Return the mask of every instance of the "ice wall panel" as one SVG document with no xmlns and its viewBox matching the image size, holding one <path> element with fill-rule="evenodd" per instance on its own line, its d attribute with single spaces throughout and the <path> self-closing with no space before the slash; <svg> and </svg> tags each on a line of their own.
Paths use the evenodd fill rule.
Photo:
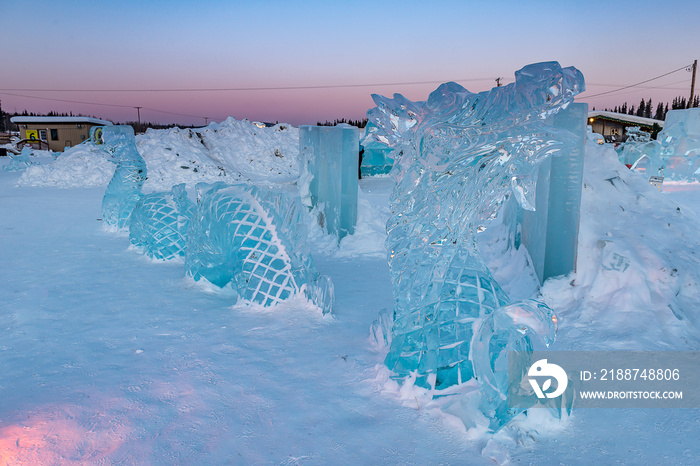
<svg viewBox="0 0 700 466">
<path fill-rule="evenodd" d="M 355 127 L 339 125 L 335 127 L 307 126 L 300 126 L 300 143 L 301 159 L 307 163 L 306 169 L 312 177 L 309 188 L 312 206 L 320 206 L 323 214 L 322 222 L 329 232 L 336 235 L 340 238 L 353 233 L 357 219 L 357 203 L 358 183 L 357 178 L 359 150 L 359 130 Z"/>
<path fill-rule="evenodd" d="M 539 165 L 536 192 L 536 211 L 522 211 L 522 239 L 533 261 L 533 265 L 541 284 L 549 277 L 567 274 L 575 269 L 583 172 L 583 156 L 588 108 L 588 104 L 574 103 L 549 118 L 552 125 L 569 133 L 570 142 L 568 150 Z"/>
</svg>

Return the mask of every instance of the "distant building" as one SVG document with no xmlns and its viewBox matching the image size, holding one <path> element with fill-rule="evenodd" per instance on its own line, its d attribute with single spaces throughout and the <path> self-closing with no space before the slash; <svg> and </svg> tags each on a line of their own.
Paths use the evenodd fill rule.
<svg viewBox="0 0 700 466">
<path fill-rule="evenodd" d="M 48 149 L 59 152 L 63 151 L 65 147 L 71 147 L 80 143 L 89 138 L 90 127 L 97 126 L 113 125 L 109 121 L 88 117 L 29 116 L 15 116 L 11 118 L 11 122 L 18 125 L 20 132 L 21 144 L 30 144 L 37 149 Z"/>
<path fill-rule="evenodd" d="M 625 114 L 605 111 L 593 111 L 588 113 L 588 125 L 592 126 L 593 132 L 602 135 L 609 142 L 621 141 L 626 139 L 626 132 L 625 128 L 631 126 L 637 126 L 644 131 L 648 132 L 652 132 L 655 123 L 662 129 L 665 121 Z"/>
</svg>

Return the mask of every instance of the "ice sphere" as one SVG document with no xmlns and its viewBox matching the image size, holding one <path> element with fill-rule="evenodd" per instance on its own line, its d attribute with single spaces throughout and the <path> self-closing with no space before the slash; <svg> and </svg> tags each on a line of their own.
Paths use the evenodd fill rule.
<svg viewBox="0 0 700 466">
<path fill-rule="evenodd" d="M 416 385 L 442 389 L 474 379 L 473 346 L 475 332 L 487 316 L 500 308 L 513 304 L 486 267 L 476 248 L 475 230 L 493 217 L 504 200 L 513 194 L 524 207 L 533 207 L 538 164 L 551 155 L 568 153 L 575 138 L 565 129 L 551 124 L 546 119 L 572 103 L 574 96 L 585 89 L 583 75 L 573 67 L 563 68 L 555 61 L 527 66 L 515 73 L 515 83 L 477 94 L 471 93 L 456 83 L 444 83 L 423 102 L 413 102 L 396 93 L 393 99 L 373 95 L 377 107 L 367 112 L 373 127 L 366 136 L 395 148 L 397 158 L 393 173 L 397 183 L 391 198 L 392 215 L 387 224 L 387 248 L 395 302 L 391 346 L 385 362 L 398 379 L 416 373 Z M 496 412 L 492 409 L 481 408 L 487 416 L 494 416 L 492 426 L 502 426 L 511 418 L 509 413 Z M 541 303 L 527 306 L 535 318 L 545 322 L 551 310 Z M 507 339 L 486 349 L 490 354 L 503 352 Z M 522 347 L 526 349 L 530 337 L 525 335 Z M 512 330 L 499 328 L 499 332 L 510 334 Z M 506 387 L 498 387 L 505 394 Z"/>
<path fill-rule="evenodd" d="M 204 278 L 220 288 L 230 284 L 242 300 L 270 307 L 296 295 L 304 295 L 327 313 L 332 309 L 334 296 L 332 281 L 317 272 L 310 254 L 305 225 L 306 208 L 298 197 L 292 197 L 284 193 L 252 186 L 238 185 L 229 186 L 222 183 L 211 185 L 201 183 L 197 185 L 198 203 L 188 234 L 186 256 L 186 272 L 196 280 Z"/>
<path fill-rule="evenodd" d="M 532 338 L 539 340 L 548 347 L 555 339 L 557 328 L 556 317 L 550 308 L 535 300 L 526 300 L 518 303 L 498 308 L 481 321 L 472 344 L 471 351 L 475 377 L 479 380 L 482 394 L 480 409 L 489 417 L 491 430 L 498 430 L 502 425 L 503 421 L 511 418 L 523 411 L 525 407 L 518 410 L 509 407 L 507 397 L 512 391 L 517 391 L 521 381 L 534 361 L 524 357 L 509 360 L 508 352 L 528 353 L 533 351 Z M 568 404 L 565 408 L 570 412 L 572 398 L 567 398 Z"/>
<path fill-rule="evenodd" d="M 322 213 L 321 224 L 326 227 L 328 233 L 336 235 L 340 239 L 349 234 L 353 234 L 357 220 L 359 129 L 348 125 L 339 125 L 334 127 L 322 126 L 300 126 L 300 152 L 302 189 L 309 191 L 301 194 L 310 196 L 310 202 L 313 207 L 319 206 Z"/>
<path fill-rule="evenodd" d="M 30 157 L 33 153 L 31 146 L 24 146 L 19 154 L 15 154 L 7 153 L 12 159 L 12 163 L 4 166 L 3 170 L 8 172 L 15 171 L 20 171 L 33 164 L 36 165 L 40 165 L 39 161 L 32 161 Z"/>
<path fill-rule="evenodd" d="M 123 228 L 128 226 L 131 214 L 136 204 L 142 196 L 141 190 L 146 179 L 147 173 L 145 162 L 136 148 L 134 132 L 132 127 L 127 125 L 115 125 L 113 126 L 101 126 L 91 128 L 91 140 L 111 155 L 111 161 L 116 163 L 117 167 L 104 195 L 102 205 L 102 219 L 108 225 Z"/>
<path fill-rule="evenodd" d="M 195 207 L 194 203 L 187 198 L 184 183 L 174 186 L 170 192 L 157 192 L 144 195 L 136 204 L 131 214 L 129 229 L 129 235 L 131 243 L 144 248 L 145 254 L 152 258 L 166 260 L 184 256 L 186 245 L 186 236 Z"/>
</svg>

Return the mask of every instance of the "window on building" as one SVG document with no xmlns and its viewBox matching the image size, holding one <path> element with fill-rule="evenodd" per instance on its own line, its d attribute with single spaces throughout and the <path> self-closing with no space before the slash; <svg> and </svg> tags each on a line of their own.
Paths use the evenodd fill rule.
<svg viewBox="0 0 700 466">
<path fill-rule="evenodd" d="M 59 139 L 58 136 L 58 130 L 56 129 L 50 129 L 51 135 L 51 140 L 55 141 Z"/>
<path fill-rule="evenodd" d="M 47 139 L 47 131 L 45 130 L 39 130 L 39 134 L 40 140 L 46 141 Z"/>
</svg>

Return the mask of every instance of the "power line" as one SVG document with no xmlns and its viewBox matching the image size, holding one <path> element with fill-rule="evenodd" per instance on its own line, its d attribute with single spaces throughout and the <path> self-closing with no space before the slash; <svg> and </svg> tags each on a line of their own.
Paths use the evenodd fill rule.
<svg viewBox="0 0 700 466">
<path fill-rule="evenodd" d="M 33 99 L 48 101 L 52 101 L 98 106 L 105 106 L 123 108 L 137 108 L 136 106 L 130 105 L 117 104 L 101 103 L 80 101 L 64 99 L 60 99 L 45 97 L 40 97 L 20 94 L 5 92 L 0 92 L 0 94 Z M 206 117 L 198 115 L 187 114 L 167 111 L 141 106 L 140 108 L 154 112 L 167 114 L 205 119 Z"/>
<path fill-rule="evenodd" d="M 685 65 L 682 67 L 677 69 L 650 79 L 645 80 L 637 83 L 612 90 L 592 95 L 589 96 L 581 97 L 581 100 L 584 100 L 600 96 L 609 94 L 641 85 L 646 83 L 669 75 L 688 68 L 688 67 L 693 65 Z"/>
<path fill-rule="evenodd" d="M 411 85 L 433 84 L 447 82 L 444 80 L 437 81 L 421 81 L 405 82 L 383 83 L 349 84 L 325 85 L 297 86 L 250 87 L 226 88 L 177 88 L 155 89 L 48 89 L 26 88 L 6 88 L 0 89 L 0 91 L 23 92 L 101 92 L 105 93 L 118 92 L 213 92 L 236 91 L 256 91 L 289 90 L 321 89 L 342 88 L 350 88 Z M 491 81 L 495 78 L 490 77 L 488 78 L 468 78 L 453 80 L 455 82 L 464 82 Z"/>
<path fill-rule="evenodd" d="M 662 84 L 657 86 L 637 86 L 641 89 L 648 89 L 653 90 L 653 89 L 676 90 L 682 90 L 682 91 L 686 90 L 686 87 L 667 87 L 672 86 L 676 84 L 684 83 L 688 80 L 684 80 L 679 81 L 675 81 L 671 83 Z M 615 87 L 622 86 L 619 84 L 613 84 L 591 83 L 586 82 L 586 86 L 599 87 Z"/>
</svg>

